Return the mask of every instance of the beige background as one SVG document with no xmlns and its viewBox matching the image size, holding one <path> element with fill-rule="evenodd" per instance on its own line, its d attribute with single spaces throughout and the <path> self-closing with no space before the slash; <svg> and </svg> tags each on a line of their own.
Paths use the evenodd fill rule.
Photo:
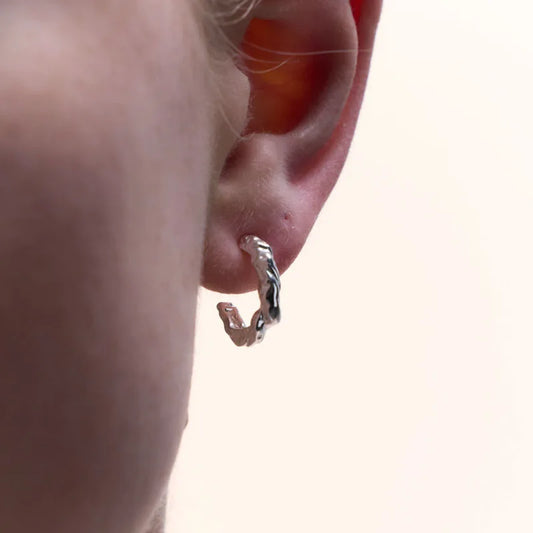
<svg viewBox="0 0 533 533">
<path fill-rule="evenodd" d="M 173 476 L 167 530 L 172 533 L 399 533 L 524 533 L 533 531 L 533 252 L 533 166 L 531 152 L 533 134 L 533 63 L 532 10 L 528 1 L 453 0 L 386 0 L 368 93 L 348 165 L 303 254 L 283 279 L 283 321 L 256 350 L 235 349 L 225 335 L 214 306 L 220 296 L 202 292 L 190 418 Z M 249 316 L 256 306 L 256 295 L 234 298 Z"/>
</svg>

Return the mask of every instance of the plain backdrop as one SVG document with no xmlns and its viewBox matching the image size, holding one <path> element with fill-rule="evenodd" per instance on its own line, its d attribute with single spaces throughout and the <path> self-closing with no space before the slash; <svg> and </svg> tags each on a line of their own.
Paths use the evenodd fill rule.
<svg viewBox="0 0 533 533">
<path fill-rule="evenodd" d="M 366 99 L 347 166 L 305 249 L 282 281 L 283 320 L 256 349 L 236 349 L 225 334 L 215 307 L 220 295 L 201 292 L 190 416 L 172 479 L 168 515 L 168 533 L 497 533 L 533 532 L 533 150 L 533 8 L 524 0 L 400 0 L 385 0 Z M 257 306 L 256 294 L 234 297 L 247 320 Z"/>
</svg>

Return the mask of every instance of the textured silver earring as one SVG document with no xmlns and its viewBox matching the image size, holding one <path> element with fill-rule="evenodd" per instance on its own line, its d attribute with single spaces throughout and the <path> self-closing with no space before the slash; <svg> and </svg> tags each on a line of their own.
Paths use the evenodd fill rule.
<svg viewBox="0 0 533 533">
<path fill-rule="evenodd" d="M 259 279 L 258 290 L 260 301 L 260 309 L 254 313 L 250 326 L 246 326 L 238 310 L 232 303 L 222 302 L 217 305 L 218 310 L 226 331 L 234 343 L 238 346 L 251 346 L 262 341 L 267 329 L 281 320 L 279 298 L 281 285 L 279 272 L 274 259 L 272 249 L 267 243 L 256 236 L 246 235 L 240 239 L 240 248 L 249 254 Z"/>
</svg>

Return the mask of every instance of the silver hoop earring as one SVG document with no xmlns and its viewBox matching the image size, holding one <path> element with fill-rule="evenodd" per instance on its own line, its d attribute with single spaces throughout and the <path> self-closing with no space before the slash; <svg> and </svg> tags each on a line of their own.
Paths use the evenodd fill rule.
<svg viewBox="0 0 533 533">
<path fill-rule="evenodd" d="M 218 310 L 226 332 L 237 346 L 251 346 L 262 341 L 268 328 L 278 323 L 281 317 L 280 312 L 279 296 L 281 284 L 279 272 L 274 259 L 272 249 L 267 243 L 256 236 L 247 235 L 241 238 L 239 245 L 241 249 L 249 254 L 259 279 L 258 290 L 260 301 L 260 309 L 254 313 L 250 326 L 246 326 L 238 310 L 232 303 L 222 302 L 217 305 Z"/>
</svg>

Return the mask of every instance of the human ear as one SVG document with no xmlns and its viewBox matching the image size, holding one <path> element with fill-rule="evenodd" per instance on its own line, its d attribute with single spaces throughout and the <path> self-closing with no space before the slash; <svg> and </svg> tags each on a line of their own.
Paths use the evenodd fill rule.
<svg viewBox="0 0 533 533">
<path fill-rule="evenodd" d="M 273 0 L 264 0 L 251 13 L 239 43 L 243 64 L 242 69 L 250 82 L 249 121 L 241 139 L 231 152 L 213 192 L 205 244 L 202 285 L 219 292 L 238 293 L 254 289 L 257 283 L 254 271 L 247 257 L 239 248 L 239 239 L 246 234 L 256 235 L 271 245 L 280 271 L 286 270 L 299 253 L 342 170 L 354 132 L 367 80 L 372 46 L 381 8 L 381 0 Z"/>
</svg>

